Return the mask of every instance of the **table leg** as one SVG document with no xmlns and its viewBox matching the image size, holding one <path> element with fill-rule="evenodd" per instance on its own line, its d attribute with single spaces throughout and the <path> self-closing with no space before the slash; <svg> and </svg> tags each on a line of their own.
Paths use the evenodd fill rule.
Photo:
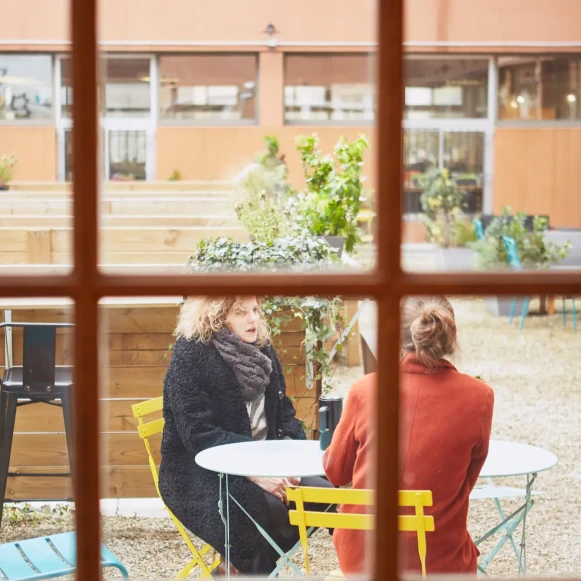
<svg viewBox="0 0 581 581">
<path fill-rule="evenodd" d="M 226 485 L 226 513 L 224 510 L 224 503 L 222 491 L 222 487 L 224 479 L 224 474 L 221 473 L 218 475 L 219 479 L 219 499 L 218 506 L 221 519 L 224 525 L 225 533 L 224 555 L 226 562 L 226 575 L 228 579 L 230 576 L 230 551 L 229 544 L 230 546 L 229 529 L 229 514 L 228 491 L 228 478 L 227 474 L 225 479 Z"/>
<path fill-rule="evenodd" d="M 519 554 L 516 543 L 511 532 L 509 535 L 508 530 L 505 533 L 506 538 L 510 540 L 512 546 L 516 557 L 519 558 Z M 506 521 L 506 516 L 498 498 L 495 498 L 494 501 L 502 521 Z M 489 484 L 493 485 L 492 479 L 488 479 Z"/>
<path fill-rule="evenodd" d="M 523 517 L 522 525 L 521 548 L 519 562 L 519 572 L 526 576 L 526 520 L 529 508 L 532 504 L 531 500 L 532 490 L 532 486 L 538 474 L 534 473 L 531 475 L 527 475 L 526 495 L 525 499 L 527 508 Z"/>
<path fill-rule="evenodd" d="M 504 530 L 504 535 L 498 542 L 492 551 L 484 558 L 478 566 L 478 573 L 486 574 L 485 569 L 508 540 L 510 540 L 519 568 L 519 575 L 526 575 L 526 519 L 528 512 L 533 505 L 532 494 L 532 486 L 537 475 L 533 473 L 532 478 L 527 474 L 527 483 L 525 491 L 525 503 L 511 514 L 506 516 L 500 504 L 500 500 L 495 497 L 494 501 L 502 521 L 481 537 L 475 540 L 476 547 L 498 532 Z M 513 537 L 513 535 L 521 522 L 523 527 L 521 536 L 520 551 Z M 488 478 L 487 481 L 492 485 L 492 479 Z"/>
<path fill-rule="evenodd" d="M 547 311 L 548 315 L 554 315 L 555 313 L 555 295 L 548 295 L 547 306 Z"/>
</svg>

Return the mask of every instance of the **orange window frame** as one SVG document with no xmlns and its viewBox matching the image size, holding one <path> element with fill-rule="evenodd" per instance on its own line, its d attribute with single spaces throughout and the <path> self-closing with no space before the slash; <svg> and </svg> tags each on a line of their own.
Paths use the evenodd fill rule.
<svg viewBox="0 0 581 581">
<path fill-rule="evenodd" d="M 533 292 L 581 295 L 581 275 L 573 273 L 525 273 L 419 274 L 403 272 L 400 265 L 401 229 L 401 205 L 400 196 L 403 89 L 402 74 L 404 0 L 379 1 L 377 14 L 378 48 L 378 147 L 375 153 L 379 157 L 378 220 L 378 261 L 375 270 L 365 273 L 292 276 L 276 275 L 180 275 L 159 277 L 152 275 L 106 275 L 98 271 L 98 108 L 97 97 L 98 73 L 97 0 L 71 0 L 71 16 L 74 102 L 73 106 L 74 228 L 74 269 L 66 276 L 17 276 L 0 278 L 0 297 L 24 296 L 28 297 L 65 296 L 75 300 L 75 382 L 84 387 L 76 393 L 74 404 L 76 421 L 74 430 L 76 519 L 78 551 L 77 580 L 96 581 L 100 579 L 99 554 L 100 541 L 99 484 L 99 430 L 98 301 L 105 296 L 198 295 L 228 293 L 232 289 L 253 294 L 314 294 L 334 296 L 340 287 L 342 295 L 374 297 L 378 302 L 379 384 L 377 408 L 382 420 L 377 427 L 376 485 L 378 490 L 375 547 L 375 579 L 397 579 L 398 395 L 399 358 L 399 309 L 402 296 L 433 293 L 476 295 L 488 294 L 525 295 Z"/>
</svg>

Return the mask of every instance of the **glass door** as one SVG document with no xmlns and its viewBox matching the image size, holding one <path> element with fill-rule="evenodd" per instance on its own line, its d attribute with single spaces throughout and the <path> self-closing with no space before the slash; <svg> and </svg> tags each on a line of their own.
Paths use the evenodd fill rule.
<svg viewBox="0 0 581 581">
<path fill-rule="evenodd" d="M 147 55 L 132 56 L 105 54 L 102 61 L 104 83 L 100 87 L 99 98 L 102 115 L 101 120 L 102 176 L 105 181 L 155 180 L 155 166 L 156 88 L 157 69 L 155 59 Z M 71 162 L 72 140 L 71 112 L 73 99 L 71 84 L 71 63 L 68 54 L 55 58 L 55 84 L 61 89 L 56 92 L 57 150 L 57 180 L 72 181 L 72 166 Z"/>
<path fill-rule="evenodd" d="M 104 136 L 104 178 L 108 181 L 142 181 L 155 179 L 155 134 L 151 123 L 142 121 L 126 121 L 119 119 L 103 119 L 102 123 Z"/>
</svg>

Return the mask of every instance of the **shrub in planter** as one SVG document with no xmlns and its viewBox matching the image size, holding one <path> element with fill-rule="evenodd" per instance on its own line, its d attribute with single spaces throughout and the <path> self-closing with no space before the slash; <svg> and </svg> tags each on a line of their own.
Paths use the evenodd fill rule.
<svg viewBox="0 0 581 581">
<path fill-rule="evenodd" d="M 246 168 L 238 177 L 236 181 L 238 200 L 235 210 L 239 220 L 248 231 L 253 241 L 262 242 L 272 242 L 276 239 L 290 235 L 298 227 L 288 200 L 288 195 L 291 189 L 287 182 L 287 170 L 283 155 L 279 155 L 279 146 L 278 139 L 273 136 L 265 136 L 266 150 L 257 161 Z"/>
<path fill-rule="evenodd" d="M 468 243 L 476 240 L 476 234 L 472 225 L 463 213 L 466 207 L 466 194 L 458 188 L 455 181 L 450 178 L 448 170 L 433 167 L 417 178 L 417 183 L 423 190 L 420 199 L 423 213 L 422 217 L 429 241 L 435 243 L 444 248 L 451 248 L 466 247 Z"/>
<path fill-rule="evenodd" d="M 361 204 L 365 199 L 363 195 L 363 154 L 370 144 L 363 135 L 351 142 L 342 136 L 335 146 L 332 155 L 323 155 L 319 147 L 319 137 L 315 134 L 310 136 L 297 136 L 297 149 L 300 153 L 306 184 L 305 190 L 297 194 L 296 199 L 297 215 L 301 224 L 313 235 L 334 238 L 344 238 L 344 247 L 347 252 L 352 252 L 355 246 L 360 240 L 357 218 Z M 337 245 L 336 240 L 329 243 Z"/>
<path fill-rule="evenodd" d="M 448 170 L 432 167 L 416 178 L 417 184 L 423 189 L 420 199 L 423 211 L 422 220 L 425 226 L 428 241 L 439 245 L 443 267 L 447 270 L 472 270 L 474 263 L 474 252 L 468 247 L 469 243 L 477 239 L 476 233 L 472 224 L 463 213 L 466 207 L 466 193 L 459 189 L 455 181 L 450 178 Z"/>
<path fill-rule="evenodd" d="M 527 218 L 526 214 L 522 212 L 513 213 L 511 207 L 507 206 L 502 209 L 501 215 L 494 218 L 486 229 L 484 239 L 471 244 L 472 248 L 477 252 L 477 262 L 480 269 L 488 269 L 509 268 L 508 258 L 501 236 L 509 236 L 515 240 L 521 261 L 524 268 L 535 269 L 544 268 L 566 257 L 571 247 L 570 241 L 558 244 L 546 239 L 548 224 L 547 218 L 535 216 L 532 222 L 532 229 L 528 230 L 525 223 Z"/>
</svg>

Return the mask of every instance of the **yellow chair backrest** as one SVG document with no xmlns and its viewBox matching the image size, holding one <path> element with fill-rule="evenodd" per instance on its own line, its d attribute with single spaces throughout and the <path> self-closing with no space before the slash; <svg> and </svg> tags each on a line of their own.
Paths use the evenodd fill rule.
<svg viewBox="0 0 581 581">
<path fill-rule="evenodd" d="M 303 487 L 288 487 L 287 492 L 288 499 L 295 502 L 296 509 L 289 511 L 290 522 L 299 528 L 300 541 L 303 546 L 306 572 L 309 574 L 308 542 L 307 527 L 320 527 L 337 529 L 374 530 L 374 515 L 367 514 L 362 510 L 362 514 L 305 511 L 304 503 L 312 503 L 330 505 L 343 504 L 357 506 L 374 506 L 375 493 L 373 490 L 353 489 L 334 489 Z M 424 507 L 432 506 L 432 491 L 399 491 L 399 497 L 398 502 L 400 507 L 412 507 L 416 510 L 414 515 L 399 515 L 398 530 L 416 532 L 423 577 L 427 577 L 425 563 L 427 550 L 425 533 L 435 531 L 433 516 L 424 516 Z"/>
<path fill-rule="evenodd" d="M 157 467 L 152 452 L 149 438 L 162 433 L 166 421 L 162 418 L 145 421 L 145 417 L 151 414 L 163 411 L 163 397 L 159 397 L 154 399 L 138 403 L 132 406 L 133 415 L 138 421 L 138 433 L 145 445 L 148 455 L 149 463 L 157 493 L 162 499 L 159 489 L 159 480 Z M 205 545 L 203 549 L 198 551 L 193 544 L 187 532 L 177 517 L 166 507 L 165 507 L 192 554 L 193 558 L 180 573 L 176 576 L 176 580 L 186 578 L 195 566 L 199 565 L 203 572 L 201 578 L 210 577 L 213 569 L 219 564 L 219 560 L 213 562 L 209 566 L 205 563 L 203 557 L 213 549 L 208 545 Z"/>
</svg>

